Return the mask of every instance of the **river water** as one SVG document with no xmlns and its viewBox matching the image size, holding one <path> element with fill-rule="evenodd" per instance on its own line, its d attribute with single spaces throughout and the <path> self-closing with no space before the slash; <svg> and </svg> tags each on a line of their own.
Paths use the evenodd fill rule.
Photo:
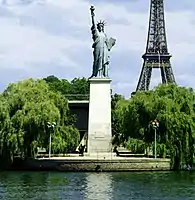
<svg viewBox="0 0 195 200">
<path fill-rule="evenodd" d="M 0 199 L 6 200 L 10 200 L 14 199 L 19 200 L 61 200 L 59 199 L 68 200 L 131 200 L 129 199 L 138 200 L 143 200 L 147 199 L 156 200 L 195 200 L 195 172 L 148 172 L 100 173 L 75 173 L 53 172 L 0 172 Z"/>
</svg>

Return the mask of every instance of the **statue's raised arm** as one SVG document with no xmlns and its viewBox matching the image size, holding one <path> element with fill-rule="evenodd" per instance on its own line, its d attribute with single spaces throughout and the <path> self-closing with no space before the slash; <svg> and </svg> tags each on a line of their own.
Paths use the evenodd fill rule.
<svg viewBox="0 0 195 200">
<path fill-rule="evenodd" d="M 94 10 L 95 12 L 95 7 L 93 6 L 90 7 L 91 12 L 92 26 L 91 27 L 92 37 L 93 41 L 97 41 L 96 40 L 98 37 L 98 32 L 97 27 L 95 23 L 95 15 Z"/>
<path fill-rule="evenodd" d="M 92 24 L 92 26 L 96 27 L 95 20 L 95 15 L 94 10 L 95 12 L 95 7 L 92 5 L 90 8 L 91 12 Z"/>
</svg>

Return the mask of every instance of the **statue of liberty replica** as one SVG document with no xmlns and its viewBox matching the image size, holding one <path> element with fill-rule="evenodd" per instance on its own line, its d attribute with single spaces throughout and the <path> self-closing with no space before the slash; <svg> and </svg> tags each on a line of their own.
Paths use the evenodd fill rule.
<svg viewBox="0 0 195 200">
<path fill-rule="evenodd" d="M 93 6 L 92 5 L 90 9 L 91 11 L 92 25 L 91 29 L 92 33 L 92 38 L 94 42 L 92 46 L 93 50 L 93 70 L 92 74 L 90 78 L 95 77 L 99 77 L 103 78 L 104 77 L 108 77 L 108 72 L 109 62 L 109 52 L 111 49 L 115 44 L 116 40 L 112 38 L 108 39 L 107 36 L 104 31 L 105 23 L 105 22 L 100 20 L 97 24 L 96 26 L 95 21 L 95 15 L 94 10 L 95 12 L 95 7 Z"/>
<path fill-rule="evenodd" d="M 102 153 L 102 156 L 109 152 L 108 156 L 110 156 L 110 152 L 112 151 L 112 146 L 111 119 L 111 80 L 108 75 L 109 59 L 109 54 L 111 49 L 115 44 L 116 40 L 112 38 L 108 39 L 104 31 L 105 23 L 104 21 L 99 21 L 96 25 L 95 20 L 95 16 L 94 12 L 95 10 L 94 6 L 91 6 L 90 11 L 91 11 L 92 25 L 91 29 L 92 33 L 93 45 L 92 44 L 93 52 L 93 71 L 91 76 L 89 79 L 90 84 L 89 107 L 88 126 L 87 147 L 87 151 L 89 155 L 95 153 L 95 155 Z"/>
</svg>

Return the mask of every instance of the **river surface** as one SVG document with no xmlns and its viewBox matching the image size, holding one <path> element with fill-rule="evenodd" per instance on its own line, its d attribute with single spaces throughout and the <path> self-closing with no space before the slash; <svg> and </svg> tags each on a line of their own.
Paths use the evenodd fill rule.
<svg viewBox="0 0 195 200">
<path fill-rule="evenodd" d="M 143 200 L 147 199 L 156 200 L 195 200 L 195 172 L 145 172 L 111 173 L 75 173 L 53 172 L 0 172 L 0 199 L 6 200 L 10 200 L 14 199 L 19 200 L 61 200 L 59 199 L 68 200 L 131 200 L 129 199 L 138 200 Z"/>
</svg>

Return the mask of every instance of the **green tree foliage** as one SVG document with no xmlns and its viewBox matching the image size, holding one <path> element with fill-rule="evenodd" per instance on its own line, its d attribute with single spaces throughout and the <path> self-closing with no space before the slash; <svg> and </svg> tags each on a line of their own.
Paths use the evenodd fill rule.
<svg viewBox="0 0 195 200">
<path fill-rule="evenodd" d="M 112 133 L 113 139 L 112 143 L 118 145 L 119 145 L 122 138 L 120 137 L 122 126 L 122 124 L 120 120 L 121 118 L 121 116 L 116 113 L 116 109 L 118 102 L 124 100 L 124 97 L 121 95 L 114 93 L 116 94 L 112 95 L 111 100 L 111 113 L 112 129 Z"/>
<path fill-rule="evenodd" d="M 163 84 L 151 91 L 143 92 L 139 92 L 129 100 L 121 100 L 117 103 L 115 113 L 118 117 L 121 124 L 120 129 L 127 147 L 135 150 L 139 145 L 142 150 L 144 144 L 146 150 L 149 147 L 154 147 L 154 131 L 151 125 L 152 121 L 156 118 L 159 122 L 159 128 L 157 131 L 157 143 L 158 141 L 157 151 L 158 155 L 164 157 L 167 155 L 171 156 L 172 163 L 172 167 L 176 169 L 180 168 L 184 164 L 192 165 L 195 151 L 195 94 L 193 90 L 182 87 L 179 87 L 175 85 L 169 85 Z"/>
<path fill-rule="evenodd" d="M 71 100 L 84 100 L 89 98 L 89 83 L 88 79 L 84 78 L 75 78 L 69 82 L 69 81 L 65 79 L 61 79 L 61 80 L 56 77 L 52 75 L 45 78 L 44 79 L 49 85 L 52 90 L 54 91 L 58 91 L 68 99 Z"/>
<path fill-rule="evenodd" d="M 35 154 L 38 147 L 48 148 L 49 135 L 49 131 L 47 126 L 47 122 L 56 122 L 56 127 L 54 133 L 52 133 L 52 147 L 53 153 L 57 152 L 64 153 L 74 148 L 78 145 L 79 137 L 79 133 L 72 125 L 74 122 L 69 112 L 67 99 L 62 96 L 59 92 L 53 92 L 44 80 L 37 80 L 29 79 L 16 83 L 18 84 L 10 84 L 6 90 L 0 95 L 0 133 L 1 143 L 0 150 L 1 156 L 12 158 L 14 154 L 18 154 L 24 157 L 31 157 Z"/>
</svg>

